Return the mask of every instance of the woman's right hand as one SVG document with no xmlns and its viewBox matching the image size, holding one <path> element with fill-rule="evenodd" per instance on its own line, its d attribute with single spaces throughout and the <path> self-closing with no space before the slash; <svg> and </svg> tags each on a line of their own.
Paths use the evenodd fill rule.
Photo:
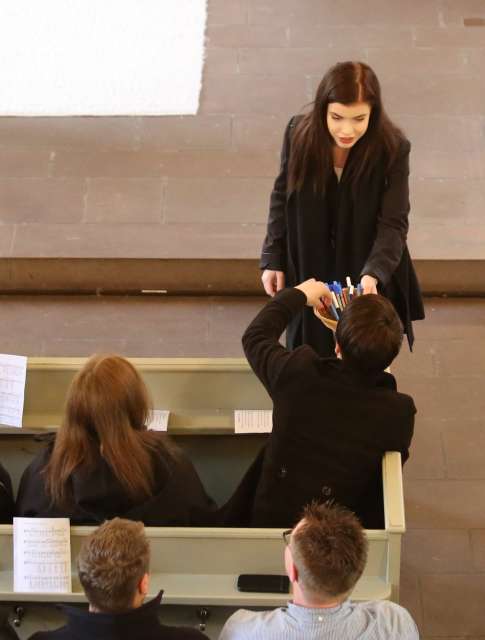
<svg viewBox="0 0 485 640">
<path fill-rule="evenodd" d="M 279 291 L 285 287 L 285 273 L 282 271 L 278 271 L 265 269 L 262 274 L 261 278 L 265 292 L 272 297 Z"/>
</svg>

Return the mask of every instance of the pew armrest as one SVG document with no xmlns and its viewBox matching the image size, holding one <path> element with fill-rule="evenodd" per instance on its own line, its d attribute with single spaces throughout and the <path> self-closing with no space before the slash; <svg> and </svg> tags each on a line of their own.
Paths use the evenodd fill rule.
<svg viewBox="0 0 485 640">
<path fill-rule="evenodd" d="M 382 463 L 383 494 L 384 506 L 385 530 L 390 533 L 404 533 L 406 529 L 405 520 L 403 486 L 401 456 L 399 452 L 392 451 L 385 453 Z"/>
</svg>

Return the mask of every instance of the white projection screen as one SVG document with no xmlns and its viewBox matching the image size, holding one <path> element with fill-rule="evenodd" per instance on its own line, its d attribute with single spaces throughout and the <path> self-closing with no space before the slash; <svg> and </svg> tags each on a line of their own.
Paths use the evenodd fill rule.
<svg viewBox="0 0 485 640">
<path fill-rule="evenodd" d="M 0 93 L 0 115 L 33 116 L 89 115 L 153 115 L 196 114 L 198 107 L 203 66 L 207 0 L 0 0 L 0 74 L 3 89 Z"/>
</svg>

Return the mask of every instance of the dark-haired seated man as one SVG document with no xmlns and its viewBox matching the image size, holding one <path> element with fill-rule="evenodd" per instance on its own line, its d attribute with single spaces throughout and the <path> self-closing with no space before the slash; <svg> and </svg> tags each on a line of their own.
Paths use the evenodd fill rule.
<svg viewBox="0 0 485 640">
<path fill-rule="evenodd" d="M 0 463 L 0 524 L 11 524 L 14 511 L 14 505 L 12 487 L 10 477 L 8 473 Z"/>
<path fill-rule="evenodd" d="M 144 598 L 148 594 L 150 549 L 142 523 L 118 518 L 114 518 L 99 527 L 86 539 L 78 558 L 78 575 L 89 603 L 89 611 L 68 607 L 64 608 L 69 619 L 66 626 L 54 631 L 39 632 L 31 636 L 31 640 L 97 640 L 132 640 L 137 637 L 146 640 L 199 640 L 207 637 L 196 629 L 166 626 L 160 623 L 158 616 L 162 593 L 143 605 Z"/>
<path fill-rule="evenodd" d="M 306 508 L 303 516 L 294 529 L 285 532 L 285 568 L 292 585 L 292 600 L 286 607 L 264 612 L 239 610 L 227 621 L 219 640 L 322 640 L 326 639 L 359 640 L 419 640 L 417 626 L 406 609 L 389 601 L 350 602 L 349 596 L 365 568 L 368 544 L 364 531 L 354 514 L 341 507 L 314 504 Z"/>
<path fill-rule="evenodd" d="M 234 495 L 222 511 L 223 524 L 262 527 L 286 527 L 295 525 L 304 505 L 316 500 L 332 500 L 353 510 L 367 528 L 383 528 L 383 516 L 381 481 L 381 462 L 385 451 L 400 451 L 405 462 L 413 433 L 415 406 L 411 396 L 397 392 L 395 377 L 384 371 L 400 351 L 403 334 L 401 323 L 391 303 L 384 297 L 372 294 L 354 298 L 343 312 L 336 331 L 336 352 L 341 358 L 322 358 L 306 344 L 290 352 L 279 343 L 279 338 L 292 319 L 305 305 L 321 307 L 320 298 L 330 296 L 325 284 L 311 279 L 295 287 L 282 290 L 260 311 L 245 332 L 242 341 L 247 359 L 273 400 L 273 429 L 264 448 L 248 471 Z"/>
</svg>

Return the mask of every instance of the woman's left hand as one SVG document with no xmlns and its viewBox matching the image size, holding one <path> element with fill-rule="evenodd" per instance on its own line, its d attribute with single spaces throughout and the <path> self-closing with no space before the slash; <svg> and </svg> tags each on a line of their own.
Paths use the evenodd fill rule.
<svg viewBox="0 0 485 640">
<path fill-rule="evenodd" d="M 368 275 L 364 275 L 361 279 L 361 285 L 363 289 L 363 294 L 377 294 L 377 288 L 378 280 L 372 276 Z"/>
</svg>

